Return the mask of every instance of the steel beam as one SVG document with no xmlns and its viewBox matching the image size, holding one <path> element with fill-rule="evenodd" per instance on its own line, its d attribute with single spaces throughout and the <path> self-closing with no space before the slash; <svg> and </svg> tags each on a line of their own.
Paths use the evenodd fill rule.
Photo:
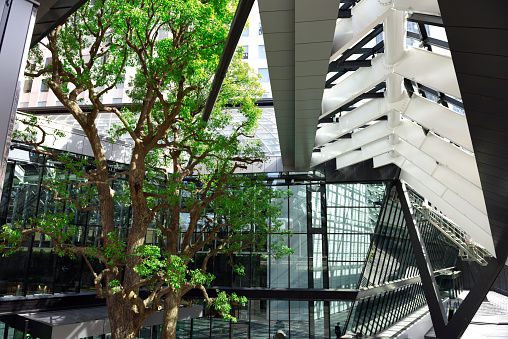
<svg viewBox="0 0 508 339">
<path fill-rule="evenodd" d="M 203 121 L 208 121 L 226 75 L 231 61 L 235 52 L 237 45 L 251 11 L 254 1 L 255 0 L 241 0 L 237 8 L 228 36 L 226 40 L 222 55 L 213 81 L 211 90 L 207 99 L 202 115 Z"/>
<path fill-rule="evenodd" d="M 330 63 L 329 67 L 328 72 L 335 72 L 344 69 L 353 68 L 366 67 L 370 67 L 371 65 L 371 60 L 346 60 L 341 62 L 337 61 Z"/>
<path fill-rule="evenodd" d="M 473 318 L 488 292 L 499 274 L 505 265 L 506 258 L 491 258 L 488 265 L 480 268 L 480 273 L 478 276 L 474 286 L 470 291 L 444 330 L 442 338 L 452 339 L 455 338 L 460 338 Z M 437 338 L 440 339 L 439 335 Z"/>
<path fill-rule="evenodd" d="M 412 14 L 408 16 L 407 20 L 413 22 L 431 25 L 442 27 L 444 27 L 443 21 L 441 17 L 440 16 L 430 15 L 419 13 L 412 13 Z"/>
<path fill-rule="evenodd" d="M 437 338 L 445 338 L 444 334 L 446 330 L 447 318 L 439 293 L 439 289 L 434 276 L 433 271 L 423 238 L 416 224 L 416 219 L 413 213 L 405 186 L 402 182 L 397 181 L 396 186 L 397 193 L 399 198 L 404 215 L 405 222 L 413 249 L 417 265 L 421 276 L 424 293 L 426 298 L 434 328 Z"/>
</svg>

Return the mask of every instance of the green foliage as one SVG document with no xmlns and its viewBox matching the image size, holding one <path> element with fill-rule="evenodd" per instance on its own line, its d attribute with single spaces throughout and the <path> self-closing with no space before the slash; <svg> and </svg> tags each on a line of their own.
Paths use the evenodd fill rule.
<svg viewBox="0 0 508 339">
<path fill-rule="evenodd" d="M 114 265 L 118 263 L 123 263 L 125 259 L 125 250 L 126 244 L 122 240 L 118 238 L 116 232 L 110 232 L 106 235 L 109 238 L 108 245 L 103 247 L 103 252 L 106 258 L 110 260 L 107 264 Z"/>
<path fill-rule="evenodd" d="M 15 223 L 13 228 L 9 225 L 2 225 L 0 233 L 0 239 L 3 243 L 0 243 L 0 251 L 2 254 L 2 256 L 6 256 L 16 252 L 16 251 L 20 249 L 15 247 L 20 243 L 21 239 L 21 233 L 20 229 L 21 229 L 20 225 Z"/>
<path fill-rule="evenodd" d="M 215 277 L 211 274 L 207 273 L 203 273 L 199 270 L 190 270 L 186 264 L 187 259 L 176 255 L 169 255 L 162 253 L 160 247 L 151 245 L 143 245 L 137 248 L 135 255 L 140 258 L 140 263 L 133 269 L 142 277 L 148 279 L 159 275 L 174 291 L 178 291 L 184 284 L 198 285 L 207 285 L 211 283 Z"/>
<path fill-rule="evenodd" d="M 121 284 L 119 280 L 115 279 L 116 280 L 112 280 L 109 284 L 109 287 L 111 287 L 113 291 L 113 293 L 117 293 L 120 292 L 121 288 Z"/>
<path fill-rule="evenodd" d="M 213 307 L 222 315 L 225 320 L 230 320 L 236 323 L 237 319 L 231 315 L 231 308 L 232 310 L 231 303 L 238 303 L 245 307 L 246 301 L 247 303 L 247 298 L 243 296 L 239 296 L 235 293 L 228 295 L 223 291 L 216 290 L 217 296 L 213 302 Z"/>
<path fill-rule="evenodd" d="M 25 221 L 18 220 L 11 225 L 3 225 L 0 232 L 0 251 L 4 256 L 9 255 L 21 249 L 22 241 L 27 236 L 36 233 L 40 233 L 49 236 L 60 244 L 54 247 L 55 252 L 60 256 L 68 255 L 66 256 L 74 256 L 65 245 L 71 242 L 77 232 L 77 228 L 69 222 L 74 218 L 73 214 L 56 213 L 58 214 L 44 214 L 36 218 L 31 218 Z"/>
<path fill-rule="evenodd" d="M 78 217 L 94 212 L 102 232 L 97 247 L 61 246 L 62 253 L 79 253 L 103 262 L 109 283 L 105 290 L 114 294 L 131 289 L 135 295 L 140 288 L 146 288 L 157 294 L 169 287 L 173 293 L 211 284 L 215 276 L 206 272 L 206 262 L 213 255 L 222 254 L 231 257 L 247 248 L 267 253 L 269 235 L 276 233 L 269 248 L 277 259 L 292 252 L 283 242 L 290 234 L 278 217 L 287 192 L 271 189 L 262 175 L 238 175 L 238 170 L 261 164 L 266 158 L 259 144 L 251 138 L 261 114 L 255 102 L 263 93 L 258 76 L 241 59 L 241 50 L 235 54 L 209 120 L 205 123 L 201 116 L 237 4 L 236 0 L 185 1 L 163 0 L 97 0 L 88 3 L 50 35 L 46 47 L 51 50 L 52 65 L 45 65 L 39 49 L 31 51 L 28 73 L 49 78 L 49 85 L 58 98 L 76 119 L 88 137 L 95 156 L 95 161 L 44 148 L 46 154 L 53 157 L 67 174 L 49 170 L 43 184 Z M 109 130 L 109 139 L 113 142 L 126 135 L 135 140 L 130 163 L 117 173 L 108 167 L 96 121 L 99 111 L 113 112 L 121 121 Z M 129 81 L 129 96 L 133 104 L 120 110 L 102 103 L 103 95 L 124 80 L 127 67 L 131 67 L 135 74 Z M 31 116 L 26 119 L 26 129 L 16 136 L 29 145 L 50 147 L 36 118 Z M 37 225 L 67 246 L 73 231 L 68 225 L 51 226 L 49 217 Z M 115 227 L 115 210 L 126 206 L 132 209 L 133 220 L 126 239 Z M 231 303 L 245 303 L 245 298 L 219 292 L 213 306 L 228 319 L 234 319 L 230 314 Z M 4 244 L 20 243 L 24 227 L 3 228 Z M 159 242 L 165 247 L 144 244 L 147 228 L 156 228 Z M 189 267 L 197 253 L 204 253 L 206 258 L 200 268 Z M 85 114 L 79 106 L 84 94 L 91 112 Z M 244 274 L 244 267 L 232 261 L 236 274 Z M 159 38 L 160 31 L 167 31 L 167 37 Z M 123 286 L 126 280 L 137 287 Z M 118 280 L 118 272 L 123 272 L 124 279 Z M 55 137 L 64 136 L 57 130 Z"/>
</svg>

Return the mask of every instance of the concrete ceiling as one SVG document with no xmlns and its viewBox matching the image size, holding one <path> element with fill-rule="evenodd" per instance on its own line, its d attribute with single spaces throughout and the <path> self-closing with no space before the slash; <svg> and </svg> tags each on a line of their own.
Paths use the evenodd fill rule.
<svg viewBox="0 0 508 339">
<path fill-rule="evenodd" d="M 283 159 L 284 169 L 288 171 L 304 171 L 309 168 L 321 106 L 323 92 L 333 40 L 333 34 L 336 23 L 339 4 L 339 0 L 320 0 L 318 7 L 314 2 L 305 0 L 282 0 L 278 1 L 266 0 L 259 0 L 259 8 L 262 25 L 270 77 L 278 128 L 279 138 Z"/>
</svg>

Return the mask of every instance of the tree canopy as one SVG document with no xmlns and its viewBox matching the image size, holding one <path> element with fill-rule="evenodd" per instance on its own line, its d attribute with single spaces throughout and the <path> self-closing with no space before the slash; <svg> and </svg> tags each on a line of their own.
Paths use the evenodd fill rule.
<svg viewBox="0 0 508 339">
<path fill-rule="evenodd" d="M 269 233 L 285 233 L 277 216 L 285 193 L 269 188 L 260 176 L 236 174 L 240 170 L 264 161 L 265 157 L 259 145 L 251 137 L 261 113 L 254 101 L 263 94 L 256 74 L 242 61 L 239 52 L 234 58 L 209 121 L 203 122 L 201 115 L 236 7 L 236 2 L 231 0 L 121 0 L 96 0 L 88 3 L 51 33 L 42 45 L 50 51 L 52 62 L 46 65 L 40 48 L 32 49 L 25 75 L 32 77 L 44 77 L 54 94 L 81 126 L 92 148 L 94 161 L 77 160 L 71 155 L 53 150 L 49 141 L 50 133 L 36 117 L 22 119 L 25 129 L 18 130 L 14 137 L 58 161 L 74 175 L 65 180 L 55 175 L 48 175 L 42 185 L 53 193 L 54 199 L 68 205 L 76 213 L 99 211 L 102 236 L 97 247 L 73 242 L 76 232 L 69 214 L 46 215 L 42 218 L 3 227 L 1 250 L 8 253 L 19 249 L 24 239 L 38 232 L 53 238 L 54 250 L 63 255 L 83 256 L 94 275 L 98 295 L 106 299 L 114 338 L 134 338 L 148 315 L 164 308 L 163 338 L 175 338 L 178 307 L 183 303 L 182 297 L 193 288 L 201 288 L 207 301 L 229 319 L 229 300 L 243 302 L 243 298 L 222 293 L 216 298 L 209 298 L 205 288 L 214 278 L 207 270 L 209 258 L 221 253 L 229 256 L 246 248 L 266 248 Z M 133 141 L 132 156 L 125 169 L 113 172 L 109 169 L 103 139 L 97 127 L 99 111 L 114 114 L 120 123 L 109 132 L 112 141 L 127 133 Z M 103 95 L 129 77 L 131 104 L 120 108 L 103 103 Z M 119 205 L 129 205 L 134 213 L 128 235 L 119 234 L 114 221 L 115 207 Z M 291 251 L 275 236 L 271 244 L 273 255 L 280 256 Z M 148 228 L 156 228 L 158 236 L 157 244 L 144 244 Z M 236 107 L 242 118 L 233 120 L 231 107 Z M 206 253 L 199 263 L 192 263 L 198 252 Z M 99 270 L 89 260 L 98 260 L 102 265 Z M 234 266 L 239 273 L 244 269 L 240 266 Z M 65 137 L 58 131 L 53 137 Z"/>
</svg>

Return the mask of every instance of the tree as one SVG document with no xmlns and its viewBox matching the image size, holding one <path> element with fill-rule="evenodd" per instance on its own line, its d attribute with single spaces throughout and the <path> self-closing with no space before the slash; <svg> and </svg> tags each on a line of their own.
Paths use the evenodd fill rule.
<svg viewBox="0 0 508 339">
<path fill-rule="evenodd" d="M 257 143 L 247 141 L 261 113 L 253 102 L 261 93 L 257 76 L 236 56 L 231 66 L 210 120 L 207 124 L 200 118 L 236 6 L 233 0 L 192 0 L 184 1 L 162 0 L 95 0 L 84 6 L 73 16 L 50 33 L 44 46 L 52 53 L 52 63 L 44 66 L 40 50 L 33 49 L 25 75 L 33 77 L 47 77 L 49 86 L 59 100 L 79 123 L 91 145 L 95 161 L 77 160 L 67 154 L 54 151 L 47 147 L 50 134 L 36 117 L 24 119 L 25 129 L 14 136 L 44 154 L 53 157 L 74 174 L 68 181 L 50 175 L 44 179 L 44 187 L 52 192 L 55 200 L 68 205 L 76 212 L 99 211 L 103 237 L 97 247 L 72 243 L 76 232 L 68 214 L 47 215 L 43 218 L 3 227 L 1 249 L 8 254 L 16 251 L 26 237 L 38 232 L 52 237 L 55 251 L 60 255 L 83 256 L 95 278 L 94 282 L 99 296 L 106 299 L 114 339 L 134 338 L 147 316 L 164 308 L 163 338 L 175 338 L 178 307 L 184 303 L 182 297 L 193 288 L 201 289 L 207 302 L 229 319 L 229 301 L 245 302 L 245 298 L 221 293 L 215 298 L 209 298 L 205 288 L 214 278 L 207 270 L 208 259 L 221 253 L 232 257 L 235 252 L 251 247 L 264 248 L 268 233 L 282 232 L 277 216 L 283 194 L 265 185 L 262 178 L 235 174 L 236 170 L 264 161 L 264 155 Z M 134 141 L 130 163 L 124 171 L 110 172 L 97 125 L 99 111 L 114 113 L 122 123 L 110 132 L 113 139 L 127 133 Z M 102 96 L 123 80 L 128 66 L 136 69 L 130 94 L 134 105 L 120 109 L 103 104 Z M 114 214 L 117 204 L 129 204 L 134 212 L 128 236 L 122 237 L 115 228 Z M 145 236 L 150 225 L 157 227 L 159 245 L 145 245 Z M 277 257 L 290 252 L 279 237 L 271 247 Z M 234 122 L 226 104 L 238 107 L 243 116 L 241 122 Z M 196 252 L 208 250 L 201 262 L 192 264 Z M 81 103 L 90 104 L 91 112 L 86 114 L 80 107 Z M 160 30 L 168 31 L 169 38 L 158 39 Z M 102 269 L 96 270 L 90 260 L 102 262 Z M 183 213 L 190 215 L 185 223 L 182 218 Z M 234 266 L 237 271 L 242 272 L 242 266 Z M 230 133 L 221 133 L 228 126 Z M 58 131 L 53 137 L 62 137 Z"/>
</svg>

